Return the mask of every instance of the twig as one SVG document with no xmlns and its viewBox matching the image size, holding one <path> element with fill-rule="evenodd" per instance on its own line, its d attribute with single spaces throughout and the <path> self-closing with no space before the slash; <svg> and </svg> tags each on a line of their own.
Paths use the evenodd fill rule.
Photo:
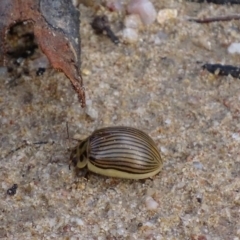
<svg viewBox="0 0 240 240">
<path fill-rule="evenodd" d="M 18 151 L 19 150 L 28 146 L 34 145 L 38 145 L 45 144 L 49 143 L 49 141 L 44 141 L 34 142 L 32 143 L 26 140 L 25 141 L 24 139 L 23 144 L 16 148 L 12 150 L 8 153 L 7 154 L 5 157 L 5 158 L 7 157 L 14 152 Z"/>
<path fill-rule="evenodd" d="M 197 19 L 191 18 L 187 20 L 190 21 L 198 23 L 208 23 L 220 21 L 227 21 L 236 20 L 240 20 L 240 15 L 236 14 L 237 15 L 231 15 L 223 16 L 213 17 L 201 19 Z"/>
<path fill-rule="evenodd" d="M 205 3 L 203 2 L 209 3 L 220 4 L 218 5 L 227 4 L 240 4 L 240 0 L 196 0 L 192 2 Z"/>
</svg>

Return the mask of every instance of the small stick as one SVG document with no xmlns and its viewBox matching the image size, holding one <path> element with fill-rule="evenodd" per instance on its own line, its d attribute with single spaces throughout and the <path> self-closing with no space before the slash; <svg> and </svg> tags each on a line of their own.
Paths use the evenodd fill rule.
<svg viewBox="0 0 240 240">
<path fill-rule="evenodd" d="M 208 23 L 221 21 L 225 21 L 240 20 L 240 15 L 236 14 L 234 15 L 221 16 L 209 18 L 199 19 L 197 19 L 191 18 L 187 20 L 190 21 L 198 23 Z"/>
<path fill-rule="evenodd" d="M 31 143 L 26 140 L 22 141 L 24 142 L 23 144 L 16 148 L 10 151 L 5 157 L 7 157 L 14 152 L 15 152 L 27 146 L 34 145 L 38 145 L 50 143 L 47 141 L 42 141 Z"/>
<path fill-rule="evenodd" d="M 70 151 L 69 142 L 69 133 L 68 122 L 66 122 L 67 138 L 67 150 Z M 71 163 L 72 163 L 70 159 L 69 160 L 69 170 L 71 170 Z"/>
<path fill-rule="evenodd" d="M 67 138 L 67 149 L 69 152 L 70 148 L 69 145 L 70 147 L 69 139 L 70 141 L 69 134 L 68 122 L 66 122 Z"/>
<path fill-rule="evenodd" d="M 66 122 L 67 135 L 67 139 L 70 140 L 69 133 L 68 122 Z M 78 142 L 81 140 L 72 138 L 70 139 Z M 68 149 L 70 149 L 69 147 Z"/>
<path fill-rule="evenodd" d="M 196 1 L 192 0 L 192 2 L 196 2 L 201 3 L 205 2 L 208 3 L 212 3 L 220 5 L 229 4 L 229 5 L 232 4 L 240 4 L 240 1 L 238 0 L 194 0 Z"/>
</svg>

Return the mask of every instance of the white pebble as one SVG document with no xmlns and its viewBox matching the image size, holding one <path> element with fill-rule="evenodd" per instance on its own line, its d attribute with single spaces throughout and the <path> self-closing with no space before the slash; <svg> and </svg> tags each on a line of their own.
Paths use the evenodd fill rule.
<svg viewBox="0 0 240 240">
<path fill-rule="evenodd" d="M 209 39 L 209 38 L 204 35 L 200 35 L 202 36 L 199 36 L 193 39 L 193 43 L 197 46 L 205 49 L 210 51 L 212 49 L 212 45 L 210 40 Z"/>
<path fill-rule="evenodd" d="M 82 72 L 83 75 L 88 76 L 92 73 L 91 72 L 89 69 L 83 68 L 81 72 Z"/>
<path fill-rule="evenodd" d="M 72 217 L 70 221 L 75 223 L 80 226 L 83 226 L 84 225 L 84 221 L 80 218 L 74 217 L 73 218 Z"/>
<path fill-rule="evenodd" d="M 168 149 L 164 147 L 160 147 L 160 149 L 163 154 L 167 154 L 168 153 Z"/>
<path fill-rule="evenodd" d="M 129 14 L 138 14 L 145 25 L 149 25 L 155 21 L 157 14 L 157 13 L 152 3 L 148 0 L 131 0 L 127 7 L 127 10 Z"/>
<path fill-rule="evenodd" d="M 151 228 L 155 226 L 154 225 L 153 223 L 149 221 L 150 222 L 145 222 L 143 225 L 143 226 Z"/>
<path fill-rule="evenodd" d="M 130 28 L 137 29 L 141 26 L 142 23 L 139 15 L 135 14 L 129 14 L 131 15 L 127 15 L 124 20 L 124 24 L 126 28 Z"/>
<path fill-rule="evenodd" d="M 172 122 L 170 118 L 169 120 L 168 117 L 165 121 L 166 126 L 167 125 L 171 125 Z"/>
<path fill-rule="evenodd" d="M 147 196 L 145 200 L 146 208 L 149 210 L 156 210 L 157 209 L 159 205 L 152 197 L 148 196 Z"/>
<path fill-rule="evenodd" d="M 86 102 L 86 108 L 85 112 L 90 118 L 94 120 L 98 118 L 98 111 L 93 108 L 91 102 Z"/>
<path fill-rule="evenodd" d="M 233 133 L 232 136 L 233 139 L 239 141 L 240 141 L 240 134 L 238 133 Z"/>
<path fill-rule="evenodd" d="M 238 53 L 236 54 L 240 54 L 240 43 L 235 42 L 231 44 L 230 44 L 228 48 L 228 52 L 231 54 Z"/>
<path fill-rule="evenodd" d="M 203 169 L 203 166 L 201 162 L 196 162 L 198 161 L 194 162 L 193 161 L 193 165 L 196 169 L 201 170 Z"/>
<path fill-rule="evenodd" d="M 163 9 L 159 11 L 157 15 L 157 19 L 158 23 L 162 24 L 171 19 L 173 19 L 177 18 L 178 13 L 177 10 L 178 9 Z"/>
<path fill-rule="evenodd" d="M 123 28 L 122 37 L 124 42 L 129 43 L 134 43 L 138 41 L 138 34 L 137 30 L 130 28 L 125 28 L 124 30 Z"/>
<path fill-rule="evenodd" d="M 118 228 L 117 231 L 118 235 L 121 236 L 125 235 L 126 231 L 126 229 L 124 228 Z"/>
<path fill-rule="evenodd" d="M 79 1 L 77 0 L 72 0 L 72 4 L 76 7 L 78 7 L 79 3 Z"/>
</svg>

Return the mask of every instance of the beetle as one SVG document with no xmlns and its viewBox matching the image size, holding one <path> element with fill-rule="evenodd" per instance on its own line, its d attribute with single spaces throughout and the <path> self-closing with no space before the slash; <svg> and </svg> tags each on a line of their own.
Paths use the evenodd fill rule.
<svg viewBox="0 0 240 240">
<path fill-rule="evenodd" d="M 121 126 L 116 126 L 114 127 L 108 127 L 96 130 L 88 137 L 78 143 L 78 145 L 71 150 L 70 160 L 73 165 L 81 169 L 84 168 L 92 172 L 106 176 L 113 177 L 131 179 L 142 179 L 151 177 L 157 174 L 162 168 L 163 162 L 158 149 L 154 142 L 145 132 L 131 127 Z"/>
</svg>

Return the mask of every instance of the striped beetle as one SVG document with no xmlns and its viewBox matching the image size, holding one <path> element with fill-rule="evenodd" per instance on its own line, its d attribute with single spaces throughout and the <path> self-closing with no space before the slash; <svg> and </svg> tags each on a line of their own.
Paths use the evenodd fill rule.
<svg viewBox="0 0 240 240">
<path fill-rule="evenodd" d="M 152 139 L 145 133 L 137 129 L 130 127 L 119 126 L 117 127 L 109 127 L 100 129 L 95 131 L 87 138 L 79 142 L 77 146 L 72 149 L 70 159 L 71 162 L 80 169 L 85 168 L 92 172 L 106 176 L 130 179 L 142 179 L 151 177 L 157 174 L 162 168 L 163 162 L 156 145 Z"/>
</svg>

